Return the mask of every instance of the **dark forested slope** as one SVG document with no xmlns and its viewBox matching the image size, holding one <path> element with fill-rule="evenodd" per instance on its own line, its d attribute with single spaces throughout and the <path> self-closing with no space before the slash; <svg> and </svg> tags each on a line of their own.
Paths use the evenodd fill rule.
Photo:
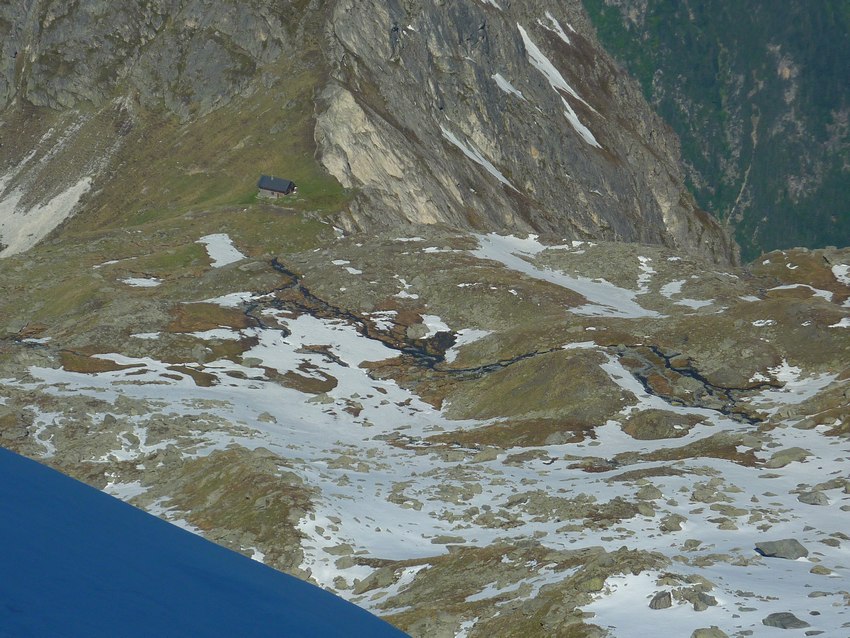
<svg viewBox="0 0 850 638">
<path fill-rule="evenodd" d="M 845 0 L 781 0 L 742 0 L 732 3 L 721 0 L 583 0 L 605 45 L 640 82 L 646 95 L 680 137 L 689 183 L 700 205 L 732 224 L 747 259 L 762 251 L 793 246 L 847 245 L 850 241 L 850 133 L 850 4 Z"/>
</svg>

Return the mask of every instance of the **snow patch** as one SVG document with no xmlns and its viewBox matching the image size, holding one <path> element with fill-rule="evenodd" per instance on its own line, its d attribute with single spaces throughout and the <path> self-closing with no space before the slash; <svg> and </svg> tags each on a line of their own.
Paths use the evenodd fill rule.
<svg viewBox="0 0 850 638">
<path fill-rule="evenodd" d="M 156 287 L 162 284 L 162 280 L 152 277 L 139 278 L 129 277 L 121 280 L 121 282 L 133 287 L 146 288 Z"/>
<path fill-rule="evenodd" d="M 593 134 L 579 119 L 577 115 L 570 105 L 567 103 L 566 99 L 562 97 L 561 99 L 565 109 L 565 116 L 574 129 L 588 144 L 597 148 L 601 148 L 601 146 L 598 142 Z"/>
<path fill-rule="evenodd" d="M 833 297 L 833 293 L 825 290 L 819 289 L 807 284 L 797 283 L 795 284 L 782 285 L 769 289 L 772 290 L 781 290 L 794 289 L 800 287 L 810 289 L 814 296 L 820 297 L 831 303 Z"/>
<path fill-rule="evenodd" d="M 682 287 L 688 280 L 676 280 L 666 284 L 660 288 L 660 292 L 663 296 L 673 301 L 676 305 L 680 305 L 696 309 L 714 304 L 713 300 L 700 300 L 687 298 L 673 299 L 673 297 L 681 294 Z"/>
<path fill-rule="evenodd" d="M 215 340 L 222 341 L 239 341 L 242 337 L 241 332 L 227 328 L 216 328 L 199 332 L 187 333 L 191 336 L 202 340 L 209 341 Z"/>
<path fill-rule="evenodd" d="M 544 76 L 556 92 L 564 92 L 588 107 L 591 111 L 596 112 L 567 82 L 560 72 L 531 39 L 527 32 L 521 25 L 517 24 L 531 64 Z M 576 113 L 562 95 L 562 100 L 565 110 L 565 116 L 576 132 L 589 144 L 594 147 L 601 148 L 592 133 L 579 119 Z"/>
<path fill-rule="evenodd" d="M 397 275 L 395 277 L 404 288 L 393 296 L 397 298 L 418 299 L 419 295 L 414 293 L 410 293 L 409 290 L 412 287 L 407 283 L 405 279 Z"/>
<path fill-rule="evenodd" d="M 526 99 L 521 92 L 517 89 L 506 79 L 499 73 L 495 73 L 492 78 L 503 92 L 513 95 L 525 101 Z"/>
<path fill-rule="evenodd" d="M 509 594 L 515 592 L 519 589 L 523 582 L 518 582 L 507 586 L 503 588 L 498 587 L 498 583 L 494 581 L 485 586 L 480 592 L 467 596 L 464 602 L 476 602 L 493 598 L 505 594 Z"/>
<path fill-rule="evenodd" d="M 576 99 L 595 112 L 595 110 L 569 85 L 560 72 L 538 47 L 530 37 L 527 32 L 521 25 L 517 24 L 519 30 L 530 61 L 535 68 L 542 74 L 556 91 L 562 91 Z"/>
<path fill-rule="evenodd" d="M 231 239 L 228 234 L 222 233 L 206 235 L 195 242 L 205 244 L 207 252 L 212 262 L 212 267 L 217 268 L 245 259 L 245 255 L 235 248 Z"/>
<path fill-rule="evenodd" d="M 423 324 L 428 328 L 428 332 L 424 338 L 429 338 L 441 332 L 451 332 L 451 329 L 438 315 L 422 315 Z"/>
<path fill-rule="evenodd" d="M 341 259 L 337 259 L 332 261 L 331 263 L 338 266 L 344 266 L 346 271 L 350 274 L 355 275 L 359 275 L 363 273 L 363 271 L 350 266 L 349 267 L 350 261 Z"/>
<path fill-rule="evenodd" d="M 161 333 L 157 332 L 153 332 L 151 333 L 136 333 L 131 335 L 132 338 L 147 340 L 155 340 L 161 338 Z"/>
<path fill-rule="evenodd" d="M 543 251 L 546 247 L 539 243 L 533 234 L 524 239 L 511 236 L 502 236 L 492 233 L 486 236 L 478 235 L 479 248 L 472 252 L 474 256 L 499 262 L 508 268 L 538 279 L 575 291 L 584 296 L 591 303 L 569 311 L 579 315 L 604 316 L 627 318 L 660 317 L 659 313 L 644 308 L 635 301 L 638 292 L 624 289 L 604 280 L 593 280 L 586 277 L 574 276 L 548 268 L 540 268 L 527 259 Z"/>
<path fill-rule="evenodd" d="M 95 265 L 94 264 L 93 269 L 99 269 L 103 267 L 119 263 L 123 260 L 109 260 Z"/>
<path fill-rule="evenodd" d="M 467 621 L 463 621 L 460 625 L 459 630 L 455 634 L 454 638 L 468 638 L 470 632 L 478 622 L 479 617 L 477 617 Z"/>
<path fill-rule="evenodd" d="M 84 194 L 88 192 L 92 183 L 91 177 L 86 176 L 70 187 L 49 201 L 26 210 L 20 210 L 19 204 L 24 192 L 20 189 L 14 190 L 0 201 L 0 241 L 5 247 L 0 253 L 0 257 L 6 257 L 27 251 L 35 245 L 70 216 Z"/>
<path fill-rule="evenodd" d="M 492 334 L 492 331 L 469 328 L 459 330 L 456 334 L 456 340 L 454 344 L 445 354 L 445 362 L 450 363 L 455 361 L 459 353 L 459 349 L 466 345 L 476 342 Z"/>
<path fill-rule="evenodd" d="M 803 378 L 801 368 L 790 364 L 784 358 L 782 363 L 768 369 L 772 376 L 784 386 L 780 389 L 773 389 L 765 390 L 750 399 L 750 402 L 769 414 L 774 414 L 784 406 L 798 404 L 814 396 L 833 382 L 837 378 L 838 374 L 814 374 Z"/>
<path fill-rule="evenodd" d="M 650 258 L 643 256 L 638 257 L 639 262 L 640 274 L 637 281 L 639 294 L 645 294 L 649 292 L 649 284 L 653 275 L 657 273 L 650 265 L 652 261 Z"/>
<path fill-rule="evenodd" d="M 149 488 L 142 485 L 139 481 L 135 481 L 126 483 L 115 483 L 111 481 L 102 490 L 110 495 L 125 501 L 128 501 L 134 497 L 145 493 Z"/>
<path fill-rule="evenodd" d="M 660 292 L 663 296 L 671 300 L 673 296 L 681 293 L 682 287 L 687 280 L 676 280 L 666 284 L 661 287 Z"/>
<path fill-rule="evenodd" d="M 476 149 L 464 143 L 453 133 L 441 125 L 441 130 L 444 137 L 446 139 L 458 148 L 470 159 L 481 166 L 494 177 L 504 185 L 518 192 L 517 190 L 503 174 L 488 160 Z"/>
<path fill-rule="evenodd" d="M 545 17 L 549 20 L 550 24 L 547 25 L 543 20 L 538 19 L 538 24 L 548 30 L 554 33 L 563 41 L 570 46 L 571 41 L 559 22 L 549 11 L 545 11 Z"/>
<path fill-rule="evenodd" d="M 393 310 L 388 310 L 386 311 L 379 311 L 370 313 L 369 316 L 375 324 L 378 330 L 385 331 L 390 331 L 394 326 L 394 319 L 397 315 L 397 311 Z"/>
<path fill-rule="evenodd" d="M 254 298 L 254 294 L 250 292 L 236 292 L 221 296 L 204 300 L 205 303 L 211 303 L 219 305 L 226 308 L 237 308 L 247 303 Z"/>
</svg>

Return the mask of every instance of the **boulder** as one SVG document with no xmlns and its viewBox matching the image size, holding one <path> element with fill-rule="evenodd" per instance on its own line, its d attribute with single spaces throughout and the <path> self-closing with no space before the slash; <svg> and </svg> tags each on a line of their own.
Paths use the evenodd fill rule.
<svg viewBox="0 0 850 638">
<path fill-rule="evenodd" d="M 658 488 L 653 485 L 645 485 L 639 489 L 636 496 L 639 500 L 656 500 L 662 498 L 662 492 Z"/>
<path fill-rule="evenodd" d="M 678 514 L 670 514 L 662 519 L 660 529 L 664 532 L 673 532 L 682 530 L 682 523 L 687 522 L 686 518 Z"/>
<path fill-rule="evenodd" d="M 396 578 L 394 570 L 390 567 L 384 567 L 377 570 L 359 582 L 356 582 L 353 590 L 356 595 L 361 595 L 373 589 L 385 588 L 395 582 Z"/>
<path fill-rule="evenodd" d="M 792 629 L 810 627 L 809 623 L 799 619 L 793 614 L 789 612 L 777 612 L 769 615 L 761 621 L 766 626 L 781 628 L 782 629 Z"/>
<path fill-rule="evenodd" d="M 649 608 L 656 610 L 670 608 L 672 605 L 672 597 L 670 591 L 664 591 L 656 594 L 649 603 Z"/>
<path fill-rule="evenodd" d="M 708 607 L 717 605 L 717 600 L 712 596 L 704 592 L 698 592 L 691 601 L 695 611 L 705 611 Z"/>
<path fill-rule="evenodd" d="M 803 462 L 807 457 L 811 456 L 811 452 L 799 447 L 794 447 L 781 450 L 773 454 L 769 460 L 765 463 L 765 467 L 772 469 L 776 469 L 784 467 L 793 462 Z"/>
<path fill-rule="evenodd" d="M 817 491 L 813 491 L 809 492 L 804 492 L 798 495 L 798 501 L 805 504 L 820 506 L 825 506 L 829 504 L 829 501 L 827 497 L 823 492 Z"/>
<path fill-rule="evenodd" d="M 800 542 L 795 539 L 785 539 L 776 541 L 768 541 L 757 543 L 755 547 L 756 551 L 763 556 L 795 560 L 799 558 L 808 556 L 809 552 Z"/>
</svg>

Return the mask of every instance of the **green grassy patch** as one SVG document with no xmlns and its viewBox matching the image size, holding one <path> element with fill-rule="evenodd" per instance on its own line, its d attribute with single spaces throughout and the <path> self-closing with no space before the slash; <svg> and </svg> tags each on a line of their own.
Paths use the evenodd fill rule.
<svg viewBox="0 0 850 638">
<path fill-rule="evenodd" d="M 312 95 L 325 76 L 320 67 L 298 69 L 283 63 L 262 70 L 278 78 L 269 89 L 257 81 L 250 95 L 237 98 L 227 105 L 185 124 L 163 113 L 140 112 L 137 123 L 126 137 L 115 163 L 120 168 L 89 204 L 88 210 L 71 222 L 69 230 L 90 228 L 95 225 L 103 227 L 136 226 L 181 215 L 186 211 L 231 206 L 268 208 L 275 205 L 257 200 L 256 182 L 263 173 L 294 180 L 298 187 L 297 194 L 278 201 L 279 206 L 298 211 L 336 212 L 347 204 L 351 195 L 316 161 Z"/>
</svg>

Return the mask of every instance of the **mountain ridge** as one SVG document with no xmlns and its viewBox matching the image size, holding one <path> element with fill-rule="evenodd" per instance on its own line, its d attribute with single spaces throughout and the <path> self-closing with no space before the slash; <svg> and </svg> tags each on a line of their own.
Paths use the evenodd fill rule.
<svg viewBox="0 0 850 638">
<path fill-rule="evenodd" d="M 353 192 L 328 202 L 352 228 L 437 222 L 465 228 L 565 233 L 576 239 L 614 239 L 680 246 L 724 262 L 737 261 L 736 247 L 712 218 L 699 211 L 681 181 L 676 142 L 588 33 L 567 36 L 562 22 L 585 20 L 579 3 L 570 3 L 558 19 L 541 3 L 523 8 L 501 8 L 471 0 L 455 7 L 424 9 L 393 2 L 386 6 L 345 2 L 307 2 L 276 6 L 257 0 L 239 12 L 227 1 L 143 2 L 134 11 L 87 2 L 72 10 L 43 0 L 32 0 L 21 9 L 5 8 L 4 23 L 20 52 L 14 69 L 6 67 L 4 120 L 14 127 L 29 102 L 35 107 L 24 126 L 38 139 L 61 126 L 69 132 L 75 168 L 54 173 L 93 180 L 86 208 L 126 217 L 122 209 L 183 209 L 188 204 L 251 201 L 250 187 L 260 173 L 281 173 L 301 184 L 304 196 L 341 190 L 334 180 Z M 45 203 L 44 195 L 21 184 L 19 171 L 5 186 L 6 207 L 21 187 L 21 202 Z M 6 167 L 24 163 L 31 146 L 2 148 Z M 182 137 L 193 138 L 194 149 L 181 148 Z M 171 198 L 146 193 L 154 185 L 163 195 L 174 192 Z M 149 185 L 132 172 L 152 173 Z M 22 34 L 26 24 L 41 26 Z M 136 190 L 131 198 L 118 189 Z"/>
</svg>

